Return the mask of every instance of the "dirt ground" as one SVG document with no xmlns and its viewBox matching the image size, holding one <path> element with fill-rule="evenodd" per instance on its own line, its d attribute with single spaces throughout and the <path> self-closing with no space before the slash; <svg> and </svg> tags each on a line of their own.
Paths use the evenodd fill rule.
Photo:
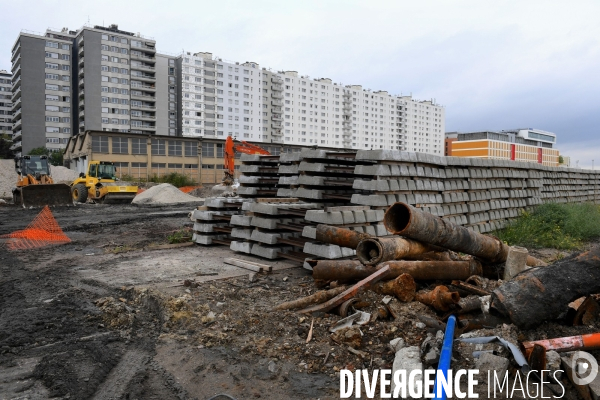
<svg viewBox="0 0 600 400">
<path fill-rule="evenodd" d="M 409 345 L 419 345 L 436 331 L 419 324 L 418 316 L 436 316 L 432 310 L 419 302 L 399 303 L 400 318 L 383 317 L 361 327 L 362 336 L 353 353 L 347 344 L 333 339 L 328 328 L 341 318 L 337 315 L 325 314 L 309 317 L 290 311 L 271 311 L 274 305 L 316 292 L 310 272 L 293 263 L 285 261 L 267 261 L 245 255 L 235 257 L 273 265 L 274 272 L 268 275 L 259 274 L 251 282 L 248 271 L 224 264 L 221 260 L 234 255 L 228 248 L 195 246 L 153 251 L 152 246 L 166 244 L 168 235 L 193 225 L 188 216 L 190 206 L 152 207 L 85 204 L 74 207 L 57 207 L 52 210 L 59 224 L 72 240 L 69 244 L 19 252 L 0 250 L 0 399 L 208 399 L 219 394 L 226 394 L 236 399 L 339 399 L 339 370 L 343 368 L 357 369 L 391 368 L 395 355 L 387 343 L 398 336 Z M 600 326 L 571 327 L 547 322 L 533 331 L 519 332 L 507 325 L 479 331 L 477 335 L 494 334 L 514 340 L 528 340 L 595 332 Z M 40 210 L 0 206 L 0 235 L 24 228 Z M 383 296 L 366 291 L 354 307 L 376 315 Z M 468 368 L 473 365 L 466 352 L 458 348 L 453 368 Z M 543 250 L 538 255 L 550 259 L 566 256 Z M 197 281 L 198 287 L 181 286 L 184 279 Z M 312 341 L 305 343 L 312 323 Z M 571 388 L 567 398 L 576 398 Z"/>
</svg>

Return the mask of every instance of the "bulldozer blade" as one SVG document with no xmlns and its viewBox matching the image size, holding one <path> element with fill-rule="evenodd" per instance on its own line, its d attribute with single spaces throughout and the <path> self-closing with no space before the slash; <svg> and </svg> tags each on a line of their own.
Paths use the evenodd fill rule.
<svg viewBox="0 0 600 400">
<path fill-rule="evenodd" d="M 49 205 L 73 205 L 73 200 L 71 194 L 70 187 L 65 184 L 39 184 L 21 187 L 20 205 L 27 207 L 33 207 Z"/>
</svg>

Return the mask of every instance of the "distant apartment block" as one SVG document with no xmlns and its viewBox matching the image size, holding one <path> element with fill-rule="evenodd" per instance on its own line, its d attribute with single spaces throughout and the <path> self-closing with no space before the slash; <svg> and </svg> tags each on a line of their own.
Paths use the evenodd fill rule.
<svg viewBox="0 0 600 400">
<path fill-rule="evenodd" d="M 11 104 L 12 93 L 11 89 L 12 85 L 11 78 L 12 80 L 12 74 L 5 70 L 0 70 L 0 135 L 8 135 L 12 137 L 12 102 Z"/>
<path fill-rule="evenodd" d="M 88 131 L 106 131 L 136 134 L 224 139 L 228 136 L 241 140 L 279 145 L 287 144 L 346 149 L 388 149 L 423 152 L 442 155 L 444 151 L 445 109 L 432 101 L 418 101 L 409 96 L 396 96 L 384 91 L 373 91 L 358 85 L 344 85 L 327 78 L 313 79 L 293 71 L 273 71 L 251 61 L 241 63 L 223 60 L 208 52 L 183 52 L 177 55 L 157 52 L 155 39 L 140 34 L 121 30 L 116 26 L 86 26 L 74 31 L 65 28 L 59 32 L 48 29 L 45 34 L 35 34 L 23 31 L 16 40 L 12 54 L 12 129 L 14 148 L 25 153 L 35 147 L 45 146 L 53 150 L 63 149 L 71 135 Z"/>
<path fill-rule="evenodd" d="M 451 143 L 451 156 L 501 159 L 539 163 L 544 165 L 553 166 L 559 166 L 559 151 L 553 147 L 556 145 L 556 134 L 538 129 L 524 128 L 518 129 L 505 130 L 498 132 L 488 131 L 465 133 L 449 132 L 450 140 L 454 135 L 457 139 Z"/>
</svg>

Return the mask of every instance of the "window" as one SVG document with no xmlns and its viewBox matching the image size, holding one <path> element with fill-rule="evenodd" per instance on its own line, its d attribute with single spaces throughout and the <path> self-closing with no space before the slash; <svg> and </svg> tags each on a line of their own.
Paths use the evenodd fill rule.
<svg viewBox="0 0 600 400">
<path fill-rule="evenodd" d="M 175 169 L 180 169 L 182 168 L 182 164 L 178 163 L 169 163 L 168 166 L 168 168 Z"/>
<path fill-rule="evenodd" d="M 45 68 L 49 69 L 53 69 L 58 70 L 59 68 L 58 64 L 52 63 L 46 63 L 45 66 Z"/>
<path fill-rule="evenodd" d="M 216 144 L 216 157 L 219 158 L 223 158 L 224 156 L 223 144 Z"/>
<path fill-rule="evenodd" d="M 132 154 L 143 154 L 143 155 L 147 154 L 147 150 L 146 141 L 148 139 L 142 138 L 133 138 L 132 141 Z"/>
<path fill-rule="evenodd" d="M 57 91 L 59 90 L 59 86 L 54 84 L 46 84 L 46 90 L 50 90 Z"/>
<path fill-rule="evenodd" d="M 112 153 L 117 154 L 128 154 L 128 142 L 129 142 L 128 138 L 118 137 L 113 137 L 112 140 Z"/>
<path fill-rule="evenodd" d="M 108 137 L 106 136 L 93 136 L 92 139 L 92 151 L 95 152 L 104 153 L 108 153 Z"/>
<path fill-rule="evenodd" d="M 51 116 L 46 116 L 45 118 L 46 122 L 59 122 L 60 118 L 59 117 Z"/>
<path fill-rule="evenodd" d="M 152 145 L 151 143 L 152 151 L 152 155 L 166 155 L 165 143 L 165 139 L 152 139 Z"/>
<path fill-rule="evenodd" d="M 54 42 L 46 41 L 46 47 L 49 47 L 58 49 L 59 47 L 58 43 Z"/>
<path fill-rule="evenodd" d="M 59 101 L 59 96 L 57 95 L 46 95 L 46 100 L 51 101 Z"/>
<path fill-rule="evenodd" d="M 182 141 L 176 140 L 169 140 L 169 156 L 182 156 Z"/>
<path fill-rule="evenodd" d="M 70 46 L 67 44 L 61 44 L 61 49 L 64 50 L 69 50 Z"/>
<path fill-rule="evenodd" d="M 52 74 L 46 73 L 45 76 L 46 79 L 53 80 L 58 80 L 59 78 L 60 77 L 56 74 Z"/>
<path fill-rule="evenodd" d="M 197 143 L 195 142 L 185 142 L 185 156 L 192 157 L 197 157 L 198 153 L 197 148 Z"/>
<path fill-rule="evenodd" d="M 205 157 L 214 157 L 214 144 L 212 143 L 202 143 L 202 156 Z"/>
</svg>

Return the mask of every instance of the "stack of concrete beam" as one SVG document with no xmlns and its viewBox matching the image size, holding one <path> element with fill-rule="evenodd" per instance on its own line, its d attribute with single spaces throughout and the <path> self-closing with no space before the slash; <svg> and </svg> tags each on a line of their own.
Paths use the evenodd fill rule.
<svg viewBox="0 0 600 400">
<path fill-rule="evenodd" d="M 292 153 L 284 153 L 280 155 L 278 172 L 279 178 L 278 184 L 277 197 L 294 197 L 294 191 L 298 188 L 299 170 L 300 163 L 302 162 L 303 157 L 301 152 L 294 152 Z"/>
<path fill-rule="evenodd" d="M 397 201 L 404 202 L 479 232 L 489 232 L 503 227 L 512 219 L 516 218 L 527 208 L 540 203 L 541 175 L 539 171 L 527 170 L 525 165 L 508 161 L 442 157 L 428 154 L 403 152 L 386 150 L 367 150 L 358 152 L 357 159 L 378 161 L 376 165 L 368 166 L 357 166 L 354 172 L 358 175 L 371 175 L 370 179 L 356 178 L 353 188 L 364 191 L 369 194 L 353 194 L 352 204 L 368 205 L 378 209 L 385 209 Z"/>
<path fill-rule="evenodd" d="M 353 188 L 353 182 L 356 177 L 354 172 L 357 165 L 371 165 L 373 161 L 357 160 L 355 152 L 336 152 L 314 149 L 303 149 L 300 154 L 302 158 L 298 167 L 298 187 L 292 190 L 290 194 L 294 197 L 309 202 L 315 202 L 324 205 L 335 206 L 350 205 L 352 195 L 357 192 Z"/>
<path fill-rule="evenodd" d="M 321 243 L 316 240 L 316 224 L 323 224 L 345 228 L 374 236 L 386 236 L 388 233 L 382 222 L 384 214 L 384 210 L 373 210 L 368 206 L 341 206 L 339 207 L 327 207 L 323 209 L 307 211 L 305 217 L 306 222 L 314 224 L 305 226 L 302 235 L 305 239 L 303 252 L 317 258 L 336 259 L 354 256 L 356 254 L 354 249 L 347 248 L 336 245 Z"/>
<path fill-rule="evenodd" d="M 279 181 L 279 155 L 270 155 L 242 154 L 241 161 L 239 183 L 240 185 L 237 190 L 238 197 L 251 198 L 264 197 L 262 198 L 275 197 L 277 194 L 277 185 Z"/>
<path fill-rule="evenodd" d="M 317 204 L 300 202 L 296 199 L 262 199 L 258 201 L 245 203 L 243 207 L 245 214 L 232 217 L 231 223 L 235 226 L 232 231 L 232 237 L 239 239 L 231 242 L 230 248 L 235 251 L 251 254 L 270 259 L 274 259 L 283 257 L 299 261 L 303 261 L 306 257 L 302 252 L 305 241 L 301 238 L 301 234 L 306 224 L 304 217 L 306 210 L 317 208 Z"/>
<path fill-rule="evenodd" d="M 597 204 L 600 202 L 600 175 L 590 170 L 576 170 L 564 168 L 556 169 L 546 168 L 541 171 L 543 182 L 541 195 L 543 203 L 572 203 L 593 202 Z"/>
<path fill-rule="evenodd" d="M 242 213 L 242 207 L 245 202 L 252 201 L 249 199 L 244 199 L 236 197 L 210 197 L 205 199 L 205 204 L 190 213 L 190 217 L 194 224 L 192 241 L 204 245 L 220 244 L 229 246 L 231 242 L 231 234 L 232 232 L 231 219 Z"/>
</svg>

